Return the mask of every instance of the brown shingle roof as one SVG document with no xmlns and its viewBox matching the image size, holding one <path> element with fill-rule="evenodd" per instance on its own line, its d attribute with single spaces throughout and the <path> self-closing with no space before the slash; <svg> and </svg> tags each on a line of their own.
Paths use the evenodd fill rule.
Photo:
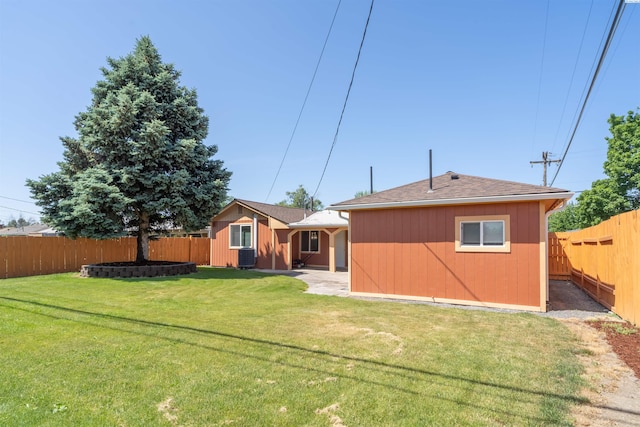
<svg viewBox="0 0 640 427">
<path fill-rule="evenodd" d="M 519 196 L 525 196 L 541 195 L 541 198 L 553 198 L 553 193 L 558 193 L 558 197 L 562 199 L 567 198 L 568 191 L 563 189 L 485 178 L 448 172 L 442 175 L 433 178 L 433 191 L 429 192 L 429 179 L 416 182 L 376 193 L 366 196 L 337 203 L 331 206 L 338 208 L 344 206 L 370 205 L 381 204 L 399 204 L 415 202 L 434 203 L 447 200 L 462 202 L 466 199 L 470 199 L 513 196 L 514 200 Z"/>
<path fill-rule="evenodd" d="M 305 210 L 300 208 L 294 208 L 275 205 L 238 199 L 233 200 L 253 210 L 266 216 L 274 218 L 286 224 L 301 221 L 305 216 Z M 312 212 L 308 212 L 309 215 Z"/>
</svg>

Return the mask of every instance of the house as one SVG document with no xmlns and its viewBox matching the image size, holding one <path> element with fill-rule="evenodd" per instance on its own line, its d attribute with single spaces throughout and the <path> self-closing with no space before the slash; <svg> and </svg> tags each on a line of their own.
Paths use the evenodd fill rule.
<svg viewBox="0 0 640 427">
<path fill-rule="evenodd" d="M 573 193 L 560 189 L 478 177 L 448 172 L 440 176 L 335 204 L 328 209 L 349 213 L 349 286 L 351 295 L 382 297 L 539 311 L 545 311 L 548 298 L 547 259 L 547 216 L 572 197 Z"/>
<path fill-rule="evenodd" d="M 16 227 L 12 227 L 0 228 L 0 236 L 27 236 L 31 235 L 34 236 L 43 231 L 50 228 L 45 224 L 31 224 L 23 226 Z"/>
<path fill-rule="evenodd" d="M 337 212 L 320 212 L 314 213 L 303 209 L 286 207 L 238 199 L 234 199 L 222 209 L 220 213 L 213 218 L 211 224 L 211 266 L 239 267 L 241 254 L 248 249 L 253 249 L 254 267 L 264 269 L 289 270 L 297 266 L 304 266 L 335 270 L 346 266 L 347 256 L 347 238 L 348 220 Z"/>
<path fill-rule="evenodd" d="M 43 229 L 38 229 L 35 231 L 30 231 L 27 235 L 34 237 L 53 237 L 64 236 L 64 233 L 60 232 L 55 229 L 51 227 L 47 227 Z"/>
<path fill-rule="evenodd" d="M 346 269 L 348 260 L 348 213 L 326 210 L 314 213 L 301 221 L 289 224 L 290 228 L 294 230 L 292 237 L 292 253 L 299 255 L 293 262 L 301 266 L 328 267 L 329 271 L 333 272 Z"/>
</svg>

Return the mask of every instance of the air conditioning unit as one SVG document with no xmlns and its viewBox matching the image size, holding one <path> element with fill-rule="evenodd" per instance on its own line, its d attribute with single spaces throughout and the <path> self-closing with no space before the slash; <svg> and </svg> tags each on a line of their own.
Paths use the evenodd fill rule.
<svg viewBox="0 0 640 427">
<path fill-rule="evenodd" d="M 250 248 L 243 248 L 238 250 L 238 268 L 244 269 L 247 268 L 253 268 L 255 265 L 255 256 L 254 249 Z"/>
</svg>

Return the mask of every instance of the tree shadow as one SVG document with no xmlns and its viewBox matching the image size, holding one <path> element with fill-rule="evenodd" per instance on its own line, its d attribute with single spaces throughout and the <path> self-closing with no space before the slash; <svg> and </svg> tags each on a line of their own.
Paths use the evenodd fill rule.
<svg viewBox="0 0 640 427">
<path fill-rule="evenodd" d="M 440 393 L 428 393 L 383 381 L 385 375 L 407 379 L 416 384 L 423 381 L 436 382 L 438 387 L 465 388 L 472 386 L 486 387 L 502 399 L 530 402 L 537 396 L 557 399 L 571 405 L 578 404 L 604 408 L 640 416 L 640 412 L 591 404 L 588 399 L 567 394 L 560 394 L 475 379 L 362 357 L 354 356 L 277 341 L 188 326 L 102 313 L 0 295 L 0 299 L 5 301 L 4 307 L 60 320 L 65 320 L 136 335 L 159 339 L 267 363 L 314 372 L 329 376 L 337 376 L 345 379 L 387 388 L 403 393 L 414 395 L 421 395 L 426 398 L 447 401 L 462 405 L 520 418 L 536 423 L 549 423 L 549 419 L 528 414 L 520 414 L 508 410 L 508 404 L 503 408 L 478 404 L 479 400 L 469 399 L 464 400 L 445 397 Z M 381 380 L 375 380 L 359 377 L 355 374 L 341 373 L 331 370 L 319 368 L 321 361 L 334 363 L 337 361 L 357 362 L 380 374 Z M 197 342 L 195 338 L 169 336 L 169 330 L 239 342 L 243 343 L 243 351 Z M 298 360 L 310 357 L 318 359 L 317 363 L 300 364 L 286 358 L 275 360 L 265 356 L 264 347 L 274 350 L 287 351 Z M 501 396 L 502 393 L 518 393 L 517 399 L 511 395 Z M 53 310 L 52 314 L 33 309 L 42 309 Z M 81 318 L 65 317 L 64 313 L 79 316 Z M 104 320 L 115 322 L 115 325 L 105 324 Z M 22 304 L 27 307 L 20 307 L 10 303 Z M 133 327 L 143 327 L 142 331 Z"/>
</svg>

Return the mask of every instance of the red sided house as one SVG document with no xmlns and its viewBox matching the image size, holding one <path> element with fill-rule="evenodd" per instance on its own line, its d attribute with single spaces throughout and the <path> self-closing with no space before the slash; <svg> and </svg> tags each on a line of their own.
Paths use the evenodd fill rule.
<svg viewBox="0 0 640 427">
<path fill-rule="evenodd" d="M 250 266 L 263 269 L 289 270 L 298 265 L 323 268 L 333 271 L 346 264 L 347 233 L 348 221 L 343 213 L 322 211 L 314 213 L 297 208 L 292 208 L 238 199 L 234 200 L 212 219 L 211 228 L 211 266 L 237 267 Z M 247 253 L 253 257 L 253 262 L 247 264 L 246 257 Z"/>
<path fill-rule="evenodd" d="M 547 218 L 550 213 L 572 197 L 573 193 L 561 189 L 476 177 L 449 172 L 440 176 L 332 205 L 329 209 L 348 212 L 350 220 L 349 233 L 349 286 L 351 295 L 373 296 L 540 311 L 545 311 L 548 298 L 547 263 Z"/>
</svg>

